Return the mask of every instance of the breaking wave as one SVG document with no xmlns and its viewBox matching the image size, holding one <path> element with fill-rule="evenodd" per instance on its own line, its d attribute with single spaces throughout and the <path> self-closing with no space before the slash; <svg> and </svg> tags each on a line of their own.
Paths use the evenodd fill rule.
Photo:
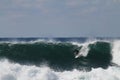
<svg viewBox="0 0 120 80">
<path fill-rule="evenodd" d="M 42 39 L 38 40 L 31 39 L 13 40 L 11 38 L 10 42 L 9 39 L 5 41 L 4 38 L 2 42 L 0 38 L 0 80 L 120 80 L 120 75 L 119 77 L 120 71 L 120 40 L 92 40 L 86 41 L 88 40 L 80 41 L 81 40 L 74 41 L 70 41 L 72 40 L 68 38 L 66 42 L 64 39 L 60 39 L 63 41 L 57 41 L 53 39 L 51 40 L 46 40 Z"/>
<path fill-rule="evenodd" d="M 72 69 L 76 68 L 78 69 L 82 69 L 85 67 L 90 68 L 94 67 L 95 68 L 99 67 L 106 68 L 110 65 L 111 65 L 112 56 L 111 53 L 111 46 L 109 42 L 101 41 L 87 42 L 83 43 L 79 43 L 75 44 L 74 42 L 62 42 L 44 41 L 36 41 L 32 42 L 1 42 L 0 45 L 0 57 L 1 59 L 5 58 L 9 59 L 9 60 L 14 62 L 18 62 L 22 64 L 36 64 L 34 65 L 46 64 L 52 68 L 55 69 Z"/>
</svg>

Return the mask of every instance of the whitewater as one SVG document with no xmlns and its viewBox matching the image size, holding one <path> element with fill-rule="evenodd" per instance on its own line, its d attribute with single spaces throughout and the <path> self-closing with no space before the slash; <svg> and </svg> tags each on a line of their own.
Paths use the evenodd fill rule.
<svg viewBox="0 0 120 80">
<path fill-rule="evenodd" d="M 54 39 L 50 40 L 38 39 L 33 39 L 25 41 L 26 39 L 18 40 L 20 39 L 15 40 L 11 39 L 10 41 L 8 40 L 2 40 L 0 43 L 0 80 L 120 80 L 120 54 L 120 41 L 119 39 L 115 40 L 114 39 L 110 40 L 106 39 L 98 40 L 100 39 L 90 40 L 77 41 L 80 39 L 66 39 L 68 40 L 62 39 L 63 40 L 57 39 L 59 40 Z M 74 54 L 74 50 L 78 50 L 78 54 Z M 86 68 L 90 68 L 90 70 L 86 70 Z M 37 55 L 38 56 L 33 56 L 33 55 Z M 43 49 L 46 48 L 45 50 Z M 53 53 L 52 55 L 50 54 Z M 44 59 L 39 59 L 42 58 Z M 93 61 L 96 60 L 95 62 Z M 91 63 L 93 62 L 94 64 Z M 73 67 L 68 67 L 71 66 Z"/>
</svg>

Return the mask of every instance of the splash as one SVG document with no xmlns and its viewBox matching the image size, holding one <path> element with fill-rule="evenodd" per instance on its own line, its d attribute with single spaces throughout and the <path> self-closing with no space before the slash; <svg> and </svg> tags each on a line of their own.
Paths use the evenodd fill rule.
<svg viewBox="0 0 120 80">
<path fill-rule="evenodd" d="M 64 72 L 55 71 L 47 66 L 43 65 L 39 66 L 39 67 L 32 65 L 27 66 L 25 65 L 21 65 L 17 63 L 12 63 L 7 60 L 0 60 L 0 67 L 1 65 L 0 72 L 0 80 L 120 80 L 120 75 L 119 77 L 120 72 L 120 68 L 118 67 L 109 67 L 109 68 L 105 70 L 101 68 L 93 69 L 91 69 L 93 70 L 89 72 L 83 71 L 81 71 L 74 69 L 71 71 L 62 71 Z"/>
</svg>

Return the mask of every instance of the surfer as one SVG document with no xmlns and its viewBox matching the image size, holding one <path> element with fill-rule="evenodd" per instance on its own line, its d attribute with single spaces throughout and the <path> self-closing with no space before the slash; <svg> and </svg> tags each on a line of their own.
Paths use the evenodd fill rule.
<svg viewBox="0 0 120 80">
<path fill-rule="evenodd" d="M 75 48 L 74 53 L 75 56 L 78 55 L 79 51 L 80 50 L 76 49 Z"/>
</svg>

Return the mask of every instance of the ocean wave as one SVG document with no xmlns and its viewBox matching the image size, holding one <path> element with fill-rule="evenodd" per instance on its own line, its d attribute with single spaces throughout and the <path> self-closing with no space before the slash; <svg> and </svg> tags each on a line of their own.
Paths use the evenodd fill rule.
<svg viewBox="0 0 120 80">
<path fill-rule="evenodd" d="M 92 67 L 96 68 L 99 67 L 106 68 L 110 65 L 111 65 L 112 56 L 111 53 L 111 45 L 109 42 L 103 41 L 99 41 L 79 43 L 75 44 L 75 42 L 63 42 L 51 40 L 49 41 L 42 40 L 39 40 L 35 41 L 31 41 L 27 42 L 23 41 L 24 42 L 19 41 L 15 42 L 16 41 L 10 42 L 1 42 L 0 45 L 0 58 L 6 58 L 12 61 L 17 62 L 23 64 L 32 64 L 39 65 L 44 63 L 45 64 L 49 65 L 51 68 L 56 69 L 67 69 L 65 70 L 77 68 L 78 69 L 82 69 L 85 67 L 86 69 L 86 67 L 91 69 Z"/>
</svg>

